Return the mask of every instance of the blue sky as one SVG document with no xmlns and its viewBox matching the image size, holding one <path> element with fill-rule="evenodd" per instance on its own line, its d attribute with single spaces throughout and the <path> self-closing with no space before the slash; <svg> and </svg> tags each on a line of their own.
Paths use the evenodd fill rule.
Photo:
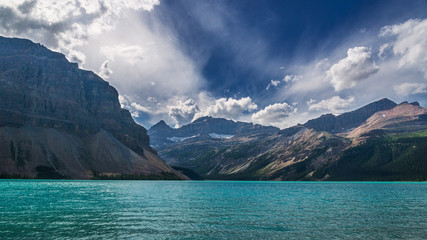
<svg viewBox="0 0 427 240">
<path fill-rule="evenodd" d="M 137 122 L 147 127 L 163 119 L 172 126 L 185 124 L 199 117 L 208 115 L 275 126 L 285 128 L 329 112 L 336 114 L 357 108 L 372 101 L 387 97 L 395 101 L 419 101 L 423 106 L 427 104 L 427 1 L 288 1 L 272 0 L 266 1 L 244 0 L 112 0 L 108 1 L 72 0 L 58 2 L 53 0 L 15 1 L 0 0 L 0 35 L 28 38 L 65 54 L 70 61 L 79 63 L 80 67 L 97 73 L 118 89 L 122 106 L 130 110 Z"/>
</svg>

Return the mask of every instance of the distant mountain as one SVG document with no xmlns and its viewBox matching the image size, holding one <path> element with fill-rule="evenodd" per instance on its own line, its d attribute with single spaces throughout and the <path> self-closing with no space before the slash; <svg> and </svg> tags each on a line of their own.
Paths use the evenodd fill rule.
<svg viewBox="0 0 427 240">
<path fill-rule="evenodd" d="M 74 63 L 69 63 L 63 55 L 49 50 L 41 45 L 22 39 L 0 37 L 0 177 L 85 178 L 97 177 L 126 178 L 183 178 L 184 176 L 171 168 L 156 156 L 156 152 L 149 146 L 149 138 L 145 128 L 135 123 L 128 111 L 120 107 L 117 91 L 93 72 L 82 70 Z"/>
<path fill-rule="evenodd" d="M 418 103 L 410 103 L 404 102 L 389 110 L 381 111 L 377 112 L 374 114 L 362 124 L 347 134 L 347 137 L 360 140 L 364 138 L 370 137 L 375 134 L 398 134 L 403 133 L 408 134 L 422 130 L 427 130 L 427 108 L 420 107 Z"/>
<path fill-rule="evenodd" d="M 306 172 L 306 167 L 307 163 L 315 162 L 320 166 L 331 155 L 336 154 L 344 149 L 351 143 L 344 139 L 325 132 L 318 132 L 304 127 L 294 134 L 290 136 L 282 135 L 278 133 L 270 135 L 254 135 L 247 137 L 235 137 L 231 139 L 214 141 L 204 140 L 193 142 L 185 142 L 162 148 L 159 152 L 164 159 L 171 165 L 190 169 L 207 179 L 248 180 L 299 180 L 303 179 L 311 172 Z"/>
<path fill-rule="evenodd" d="M 319 118 L 307 125 L 299 125 L 272 133 L 239 135 L 226 139 L 209 139 L 187 140 L 169 144 L 159 148 L 159 155 L 171 165 L 191 170 L 207 179 L 262 180 L 423 180 L 427 180 L 427 125 L 426 108 L 421 107 L 416 103 L 403 103 L 398 105 L 387 99 L 382 99 L 357 110 L 334 117 L 335 124 L 320 129 L 341 132 L 338 134 L 317 130 L 313 126 L 321 126 Z"/>
<path fill-rule="evenodd" d="M 268 127 L 250 123 L 240 122 L 236 122 L 231 120 L 227 120 L 222 118 L 203 117 L 179 128 L 170 128 L 163 120 L 154 125 L 147 131 L 151 139 L 151 144 L 155 147 L 160 147 L 171 144 L 186 141 L 193 141 L 215 139 L 227 139 L 236 136 L 242 136 L 254 134 L 272 134 L 280 130 L 275 127 Z"/>
<path fill-rule="evenodd" d="M 339 160 L 333 164 L 325 164 L 318 172 L 319 176 L 327 177 L 331 180 L 393 180 L 416 181 L 427 181 L 427 108 L 420 107 L 418 103 L 413 103 L 409 104 L 405 102 L 389 110 L 377 112 L 358 127 L 350 132 L 345 134 L 347 138 L 352 140 L 352 145 L 348 148 L 339 156 Z"/>
<path fill-rule="evenodd" d="M 336 116 L 332 114 L 327 114 L 323 115 L 318 118 L 310 120 L 303 125 L 307 127 L 311 128 L 317 131 L 325 131 L 331 133 L 338 133 L 345 132 L 351 129 L 355 128 L 361 124 L 373 114 L 379 111 L 388 110 L 396 106 L 396 103 L 386 98 L 377 101 L 369 104 L 356 110 L 349 112 Z"/>
</svg>

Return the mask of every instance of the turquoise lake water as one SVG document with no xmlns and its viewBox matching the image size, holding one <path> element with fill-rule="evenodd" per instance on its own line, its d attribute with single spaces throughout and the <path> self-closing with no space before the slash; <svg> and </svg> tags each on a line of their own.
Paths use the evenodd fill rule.
<svg viewBox="0 0 427 240">
<path fill-rule="evenodd" d="M 0 239 L 170 239 L 427 239 L 427 183 L 394 183 L 300 182 L 238 182 L 208 181 L 67 181 L 21 180 L 0 180 Z"/>
</svg>

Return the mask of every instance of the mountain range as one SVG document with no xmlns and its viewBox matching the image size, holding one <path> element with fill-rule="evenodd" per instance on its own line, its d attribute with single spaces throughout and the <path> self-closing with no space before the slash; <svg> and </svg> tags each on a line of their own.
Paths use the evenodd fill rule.
<svg viewBox="0 0 427 240">
<path fill-rule="evenodd" d="M 43 46 L 24 39 L 8 38 L 0 37 L 0 177 L 39 178 L 61 178 L 80 179 L 97 178 L 176 179 L 185 179 L 185 176 L 169 167 L 165 162 L 156 155 L 156 151 L 149 146 L 149 138 L 145 128 L 135 123 L 129 111 L 121 108 L 116 90 L 93 72 L 79 69 L 77 64 L 68 62 L 63 54 L 52 52 Z"/>
<path fill-rule="evenodd" d="M 213 118 L 209 116 L 197 119 L 190 124 L 185 125 L 179 128 L 172 128 L 166 124 L 163 120 L 151 127 L 148 132 L 151 138 L 150 144 L 154 147 L 159 147 L 166 146 L 172 143 L 181 142 L 185 140 L 190 140 L 194 141 L 212 139 L 225 139 L 233 137 L 244 136 L 250 134 L 258 134 L 262 133 L 267 134 L 272 134 L 278 131 L 279 129 L 275 127 L 267 127 L 256 124 L 241 122 L 234 122 L 234 121 L 221 118 Z"/>
<path fill-rule="evenodd" d="M 148 130 L 150 137 L 164 140 L 158 142 L 157 149 L 160 155 L 166 162 L 180 170 L 192 171 L 194 176 L 206 179 L 249 180 L 423 180 L 427 180 L 427 108 L 420 107 L 417 102 L 397 104 L 388 99 L 381 99 L 356 110 L 336 116 L 331 114 L 323 115 L 306 123 L 282 130 L 259 126 L 254 132 L 251 126 L 223 119 L 203 118 L 177 129 L 172 129 L 163 122 L 158 123 Z M 201 121 L 208 125 L 217 126 L 227 122 L 227 127 L 214 128 L 204 127 L 204 135 L 211 130 L 210 137 L 199 138 L 199 132 L 193 131 Z M 213 129 L 221 129 L 221 134 L 228 137 L 212 137 Z M 239 129 L 238 134 L 232 130 Z"/>
<path fill-rule="evenodd" d="M 51 51 L 43 46 L 24 39 L 0 37 L 0 178 L 54 178 L 77 179 L 189 179 L 262 180 L 388 180 L 427 181 L 427 109 L 418 104 L 405 102 L 398 104 L 385 98 L 369 104 L 356 110 L 338 115 L 327 114 L 289 128 L 281 129 L 219 118 L 203 117 L 179 128 L 171 128 L 162 120 L 148 130 L 134 122 L 128 110 L 121 108 L 116 90 L 93 72 L 80 69 L 77 64 L 68 62 L 63 54 Z"/>
</svg>

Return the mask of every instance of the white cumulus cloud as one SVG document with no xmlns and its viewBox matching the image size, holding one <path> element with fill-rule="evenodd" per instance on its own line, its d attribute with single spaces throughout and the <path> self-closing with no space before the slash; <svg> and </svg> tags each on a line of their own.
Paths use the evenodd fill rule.
<svg viewBox="0 0 427 240">
<path fill-rule="evenodd" d="M 183 102 L 182 101 L 178 101 L 176 105 L 170 106 L 168 106 L 169 110 L 169 116 L 171 116 L 176 122 L 176 126 L 178 127 L 191 121 L 195 115 L 196 114 L 200 112 L 200 110 L 197 104 L 194 100 L 190 98 Z"/>
<path fill-rule="evenodd" d="M 299 77 L 298 76 L 290 75 L 286 75 L 283 79 L 283 81 L 287 82 L 285 83 L 295 82 L 299 80 Z"/>
<path fill-rule="evenodd" d="M 269 84 L 267 85 L 266 90 L 268 90 L 272 87 L 277 87 L 280 83 L 282 81 L 278 80 L 271 80 Z"/>
<path fill-rule="evenodd" d="M 280 125 L 280 123 L 284 122 L 287 117 L 296 110 L 286 103 L 277 103 L 270 105 L 259 111 L 255 113 L 251 116 L 252 121 L 259 124 L 264 125 Z"/>
<path fill-rule="evenodd" d="M 254 103 L 250 97 L 245 97 L 240 99 L 228 98 L 224 98 L 216 99 L 212 105 L 208 106 L 194 116 L 194 120 L 195 119 L 205 116 L 209 116 L 218 117 L 237 120 L 241 116 L 254 111 L 259 107 Z"/>
<path fill-rule="evenodd" d="M 137 103 L 132 101 L 130 97 L 121 95 L 119 95 L 119 101 L 122 108 L 129 110 L 129 111 L 133 117 L 139 117 L 141 113 L 151 113 L 152 111 L 148 108 L 141 105 Z"/>
<path fill-rule="evenodd" d="M 364 79 L 368 78 L 369 76 L 378 72 L 379 68 L 372 59 L 372 55 L 370 49 L 366 47 L 356 47 L 348 49 L 346 58 L 342 59 L 337 63 L 331 66 L 331 68 L 327 71 L 327 75 L 330 79 L 330 82 L 336 91 L 354 87 L 357 83 Z"/>
<path fill-rule="evenodd" d="M 425 93 L 427 92 L 427 84 L 423 83 L 412 83 L 406 82 L 399 85 L 395 85 L 393 88 L 398 95 L 402 96 L 406 96 L 414 94 Z"/>
<path fill-rule="evenodd" d="M 266 89 L 267 90 L 268 90 L 273 87 L 277 87 L 276 88 L 285 83 L 289 84 L 294 83 L 300 80 L 301 77 L 300 76 L 290 75 L 285 75 L 282 80 L 271 80 Z"/>
<path fill-rule="evenodd" d="M 319 111 L 324 110 L 328 110 L 333 112 L 334 113 L 338 113 L 347 108 L 351 106 L 355 99 L 354 97 L 349 97 L 346 99 L 344 99 L 338 96 L 333 96 L 333 97 L 326 99 L 323 100 L 317 103 L 312 102 L 311 100 L 312 105 L 309 105 L 309 110 Z"/>
</svg>

